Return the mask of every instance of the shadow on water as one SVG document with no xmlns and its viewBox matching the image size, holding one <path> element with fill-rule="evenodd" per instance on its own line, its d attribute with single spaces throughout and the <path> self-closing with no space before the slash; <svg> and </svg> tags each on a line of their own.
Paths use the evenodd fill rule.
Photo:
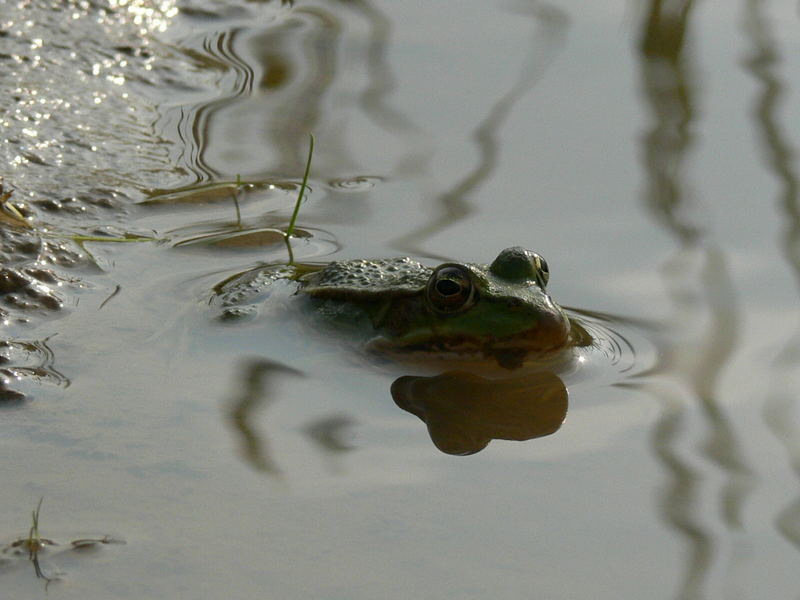
<svg viewBox="0 0 800 600">
<path fill-rule="evenodd" d="M 735 432 L 718 397 L 718 380 L 736 345 L 741 323 L 736 295 L 724 252 L 705 238 L 704 233 L 693 217 L 685 182 L 684 165 L 692 148 L 697 98 L 694 61 L 687 39 L 694 3 L 690 0 L 651 0 L 646 13 L 639 48 L 643 96 L 651 114 L 649 126 L 642 139 L 646 185 L 642 198 L 653 217 L 679 243 L 679 251 L 663 265 L 662 274 L 676 312 L 671 321 L 682 334 L 664 344 L 662 362 L 653 375 L 666 374 L 669 380 L 647 384 L 648 389 L 664 407 L 652 435 L 653 452 L 664 467 L 667 478 L 657 502 L 663 518 L 686 542 L 685 573 L 676 597 L 686 599 L 703 597 L 719 542 L 713 538 L 710 525 L 703 523 L 701 489 L 708 485 L 704 476 L 684 456 L 693 410 L 688 401 L 695 402 L 704 421 L 705 433 L 700 446 L 703 458 L 718 469 L 724 478 L 718 499 L 719 515 L 729 533 L 740 528 L 743 503 L 752 486 L 753 476 L 742 455 Z M 688 400 L 680 391 L 681 386 L 691 392 Z"/>
<path fill-rule="evenodd" d="M 569 20 L 567 14 L 554 5 L 534 1 L 519 5 L 517 13 L 532 20 L 536 26 L 531 36 L 531 44 L 518 78 L 508 90 L 497 99 L 486 116 L 471 134 L 479 151 L 478 163 L 460 180 L 432 201 L 439 206 L 439 215 L 427 220 L 428 224 L 393 241 L 393 246 L 403 252 L 445 260 L 449 258 L 430 254 L 421 248 L 421 243 L 446 228 L 467 217 L 473 210 L 469 202 L 469 196 L 488 180 L 496 168 L 499 154 L 499 131 L 514 107 L 538 81 L 558 50 L 563 44 Z"/>
<path fill-rule="evenodd" d="M 782 236 L 783 254 L 800 284 L 800 200 L 798 177 L 793 166 L 796 156 L 779 123 L 778 110 L 786 91 L 779 74 L 780 59 L 776 44 L 770 33 L 770 25 L 763 13 L 764 3 L 756 0 L 748 0 L 744 5 L 743 30 L 752 47 L 744 63 L 745 68 L 759 85 L 753 108 L 753 116 L 759 132 L 766 166 L 772 173 L 778 185 L 778 209 L 782 212 L 786 228 Z M 765 422 L 785 448 L 790 464 L 800 478 L 800 431 L 796 419 L 798 362 L 800 362 L 800 331 L 796 331 L 778 354 L 773 364 L 769 390 L 763 410 Z M 800 550 L 800 497 L 778 514 L 776 523 L 778 530 Z"/>
</svg>

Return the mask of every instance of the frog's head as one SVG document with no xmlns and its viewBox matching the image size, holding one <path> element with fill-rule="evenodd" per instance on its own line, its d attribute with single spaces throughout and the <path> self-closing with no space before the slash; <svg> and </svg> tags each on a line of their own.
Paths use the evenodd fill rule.
<svg viewBox="0 0 800 600">
<path fill-rule="evenodd" d="M 446 263 L 434 268 L 421 294 L 424 309 L 409 328 L 393 341 L 406 346 L 424 346 L 461 351 L 475 350 L 488 351 L 518 350 L 527 352 L 555 350 L 567 344 L 570 332 L 570 322 L 564 312 L 545 292 L 549 274 L 545 260 L 535 252 L 519 247 L 512 247 L 502 251 L 491 265 Z"/>
</svg>

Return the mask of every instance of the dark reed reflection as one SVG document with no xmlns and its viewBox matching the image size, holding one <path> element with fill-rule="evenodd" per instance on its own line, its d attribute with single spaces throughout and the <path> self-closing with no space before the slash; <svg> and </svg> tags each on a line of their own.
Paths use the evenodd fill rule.
<svg viewBox="0 0 800 600">
<path fill-rule="evenodd" d="M 194 173 L 197 182 L 234 176 L 235 165 L 245 163 L 256 148 L 265 161 L 255 170 L 258 175 L 286 174 L 302 172 L 309 133 L 320 128 L 321 109 L 337 76 L 339 60 L 337 46 L 343 25 L 335 14 L 315 7 L 299 7 L 279 19 L 265 22 L 263 26 L 254 21 L 245 28 L 226 27 L 220 31 L 203 31 L 190 57 L 206 68 L 220 71 L 213 100 L 180 107 L 179 135 L 185 146 L 182 162 L 188 171 Z M 236 145 L 221 155 L 222 140 L 234 140 Z M 317 173 L 323 164 L 322 148 L 315 161 Z M 331 148 L 335 141 L 325 144 L 334 154 L 342 148 Z M 252 178 L 254 173 L 240 173 Z"/>
<path fill-rule="evenodd" d="M 216 94 L 213 100 L 197 105 L 193 109 L 181 106 L 177 128 L 180 134 L 182 155 L 179 159 L 184 168 L 194 174 L 196 181 L 205 181 L 220 177 L 224 174 L 208 162 L 206 156 L 209 144 L 210 130 L 217 113 L 233 103 L 239 98 L 252 94 L 255 74 L 253 68 L 238 56 L 235 47 L 237 39 L 241 36 L 241 30 L 231 29 L 209 35 L 202 40 L 202 51 L 190 52 L 190 56 L 204 68 L 221 74 Z"/>
<path fill-rule="evenodd" d="M 695 115 L 693 106 L 695 91 L 691 76 L 691 59 L 686 57 L 684 47 L 688 23 L 692 7 L 692 0 L 651 0 L 645 20 L 639 49 L 641 58 L 643 93 L 651 114 L 650 126 L 643 138 L 642 148 L 646 173 L 646 190 L 642 197 L 653 216 L 684 243 L 694 241 L 698 235 L 697 229 L 683 213 L 687 209 L 683 183 L 683 164 L 692 142 L 691 127 Z"/>
<path fill-rule="evenodd" d="M 477 164 L 452 186 L 432 201 L 439 214 L 429 219 L 426 225 L 393 241 L 393 246 L 403 252 L 445 260 L 449 258 L 432 254 L 422 249 L 422 242 L 468 216 L 473 209 L 469 199 L 472 194 L 487 182 L 496 168 L 500 146 L 499 131 L 514 107 L 524 95 L 532 89 L 563 44 L 569 20 L 567 13 L 555 6 L 544 2 L 529 1 L 518 6 L 516 13 L 531 20 L 535 26 L 530 38 L 531 43 L 517 81 L 496 100 L 485 117 L 474 130 L 472 135 L 479 152 Z"/>
<path fill-rule="evenodd" d="M 399 177 L 408 176 L 417 177 L 426 171 L 431 158 L 432 150 L 431 144 L 422 130 L 414 124 L 408 116 L 390 104 L 389 99 L 395 88 L 394 78 L 387 60 L 387 50 L 392 34 L 392 20 L 369 0 L 338 0 L 368 23 L 368 41 L 364 51 L 369 79 L 366 87 L 360 95 L 360 104 L 364 111 L 381 128 L 406 140 L 407 152 L 400 161 L 394 174 Z"/>
<path fill-rule="evenodd" d="M 356 448 L 350 442 L 350 431 L 356 422 L 352 417 L 342 414 L 335 414 L 314 419 L 302 428 L 302 431 L 313 445 L 320 451 L 329 471 L 342 472 L 341 457 Z"/>
<path fill-rule="evenodd" d="M 685 570 L 676 598 L 702 598 L 718 544 L 702 520 L 701 486 L 708 485 L 703 476 L 682 457 L 687 442 L 688 422 L 694 413 L 679 387 L 690 390 L 689 401 L 697 403 L 706 428 L 699 450 L 705 459 L 719 469 L 724 479 L 718 500 L 720 516 L 729 533 L 740 527 L 742 504 L 752 484 L 752 472 L 743 459 L 736 434 L 718 398 L 717 385 L 722 371 L 735 348 L 740 326 L 736 295 L 724 253 L 708 239 L 691 214 L 691 204 L 686 189 L 684 166 L 692 148 L 697 98 L 694 59 L 686 42 L 694 5 L 693 0 L 652 0 L 647 7 L 639 46 L 643 96 L 652 116 L 642 142 L 646 181 L 643 200 L 656 221 L 678 241 L 679 249 L 661 270 L 675 310 L 674 329 L 681 333 L 664 345 L 659 372 L 667 375 L 671 384 L 651 384 L 648 390 L 662 402 L 663 410 L 651 437 L 655 455 L 664 467 L 668 479 L 657 501 L 663 518 L 686 542 Z"/>
<path fill-rule="evenodd" d="M 310 439 L 314 442 L 325 452 L 331 454 L 340 454 L 351 450 L 354 448 L 347 440 L 347 430 L 354 425 L 355 421 L 350 417 L 346 415 L 332 415 L 316 419 L 306 425 L 303 429 Z"/>
<path fill-rule="evenodd" d="M 288 377 L 304 377 L 302 372 L 281 363 L 263 358 L 251 358 L 243 361 L 240 373 L 234 385 L 239 389 L 238 394 L 227 402 L 226 416 L 229 424 L 239 439 L 241 455 L 244 461 L 257 471 L 273 476 L 280 477 L 284 474 L 271 455 L 269 443 L 258 422 L 259 414 L 275 400 L 276 395 L 274 391 L 275 381 Z M 355 420 L 346 415 L 334 414 L 315 418 L 302 427 L 302 431 L 308 439 L 328 460 L 328 466 L 332 471 L 339 470 L 334 458 L 354 449 L 348 441 L 348 430 L 355 424 Z"/>
<path fill-rule="evenodd" d="M 800 286 L 800 198 L 797 172 L 795 168 L 796 154 L 779 120 L 779 109 L 787 90 L 780 73 L 781 59 L 764 10 L 766 3 L 758 0 L 747 0 L 744 5 L 743 29 L 751 47 L 743 65 L 758 84 L 753 106 L 753 117 L 760 136 L 763 159 L 778 184 L 777 205 L 782 214 L 785 229 L 780 237 L 785 258 Z M 784 447 L 789 461 L 796 474 L 800 479 L 800 431 L 795 416 L 797 405 L 797 374 L 800 361 L 800 322 L 798 329 L 789 339 L 776 357 L 769 378 L 769 390 L 763 410 L 765 422 Z M 777 529 L 800 550 L 800 495 L 776 518 Z"/>
<path fill-rule="evenodd" d="M 422 135 L 409 118 L 389 103 L 394 81 L 386 56 L 392 23 L 385 14 L 367 0 L 331 0 L 323 5 L 296 3 L 262 26 L 255 22 L 245 27 L 203 32 L 190 55 L 206 69 L 220 72 L 215 99 L 180 109 L 179 137 L 187 144 L 182 161 L 199 182 L 239 174 L 249 177 L 282 177 L 302 171 L 305 164 L 309 132 L 324 136 L 324 143 L 319 143 L 314 159 L 314 179 L 337 179 L 359 167 L 346 146 L 347 111 L 359 108 L 380 127 L 407 141 L 408 150 L 397 169 L 403 172 L 423 168 L 431 151 L 425 150 Z M 355 96 L 352 103 L 332 102 L 333 97 L 342 95 L 340 88 L 351 84 L 343 72 L 357 67 L 361 62 L 365 65 L 369 81 L 359 95 L 348 90 L 346 96 Z M 352 28 L 366 23 L 368 34 L 365 42 L 353 46 Z M 261 164 L 252 163 L 254 152 L 264 160 Z M 248 172 L 238 172 L 242 164 L 248 164 Z"/>
<path fill-rule="evenodd" d="M 272 475 L 280 475 L 281 471 L 270 455 L 268 444 L 253 422 L 257 412 L 267 407 L 275 397 L 271 386 L 276 378 L 288 376 L 302 376 L 301 372 L 282 364 L 268 360 L 259 358 L 246 361 L 242 368 L 242 374 L 238 379 L 241 387 L 239 394 L 228 402 L 227 417 L 230 425 L 239 436 L 241 447 L 240 451 L 245 461 L 256 470 Z"/>
<path fill-rule="evenodd" d="M 553 434 L 560 428 L 566 417 L 568 406 L 568 392 L 563 382 L 556 374 L 546 371 L 517 377 L 495 380 L 464 371 L 450 371 L 433 377 L 403 376 L 394 381 L 391 387 L 392 398 L 399 407 L 419 417 L 427 426 L 431 439 L 439 450 L 447 454 L 468 455 L 481 451 L 494 439 L 522 441 Z"/>
</svg>

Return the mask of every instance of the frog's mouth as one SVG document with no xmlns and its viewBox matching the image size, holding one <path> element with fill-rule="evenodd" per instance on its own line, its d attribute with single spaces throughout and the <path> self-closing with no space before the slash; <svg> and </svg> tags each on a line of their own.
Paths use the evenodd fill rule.
<svg viewBox="0 0 800 600">
<path fill-rule="evenodd" d="M 393 338 L 381 336 L 372 339 L 368 344 L 368 349 L 386 353 L 411 354 L 419 356 L 464 359 L 496 359 L 500 365 L 509 368 L 517 368 L 525 360 L 549 355 L 574 345 L 571 333 L 572 327 L 569 318 L 554 315 L 552 318 L 539 319 L 533 327 L 514 334 L 505 336 L 471 335 L 463 333 L 445 334 L 434 332 L 419 332 Z"/>
</svg>

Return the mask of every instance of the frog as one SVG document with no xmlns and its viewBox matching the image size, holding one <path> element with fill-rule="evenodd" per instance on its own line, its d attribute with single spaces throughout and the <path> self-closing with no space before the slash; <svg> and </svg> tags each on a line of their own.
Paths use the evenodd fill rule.
<svg viewBox="0 0 800 600">
<path fill-rule="evenodd" d="M 295 294 L 304 298 L 314 313 L 328 322 L 368 331 L 370 335 L 367 345 L 372 350 L 396 353 L 432 354 L 453 357 L 493 357 L 503 366 L 514 369 L 525 357 L 550 354 L 573 346 L 586 344 L 586 334 L 551 297 L 547 290 L 550 267 L 542 256 L 526 248 L 517 246 L 503 249 L 490 264 L 447 262 L 430 267 L 410 257 L 339 260 L 315 270 L 284 267 L 271 272 L 267 279 L 289 278 L 297 283 Z"/>
</svg>

